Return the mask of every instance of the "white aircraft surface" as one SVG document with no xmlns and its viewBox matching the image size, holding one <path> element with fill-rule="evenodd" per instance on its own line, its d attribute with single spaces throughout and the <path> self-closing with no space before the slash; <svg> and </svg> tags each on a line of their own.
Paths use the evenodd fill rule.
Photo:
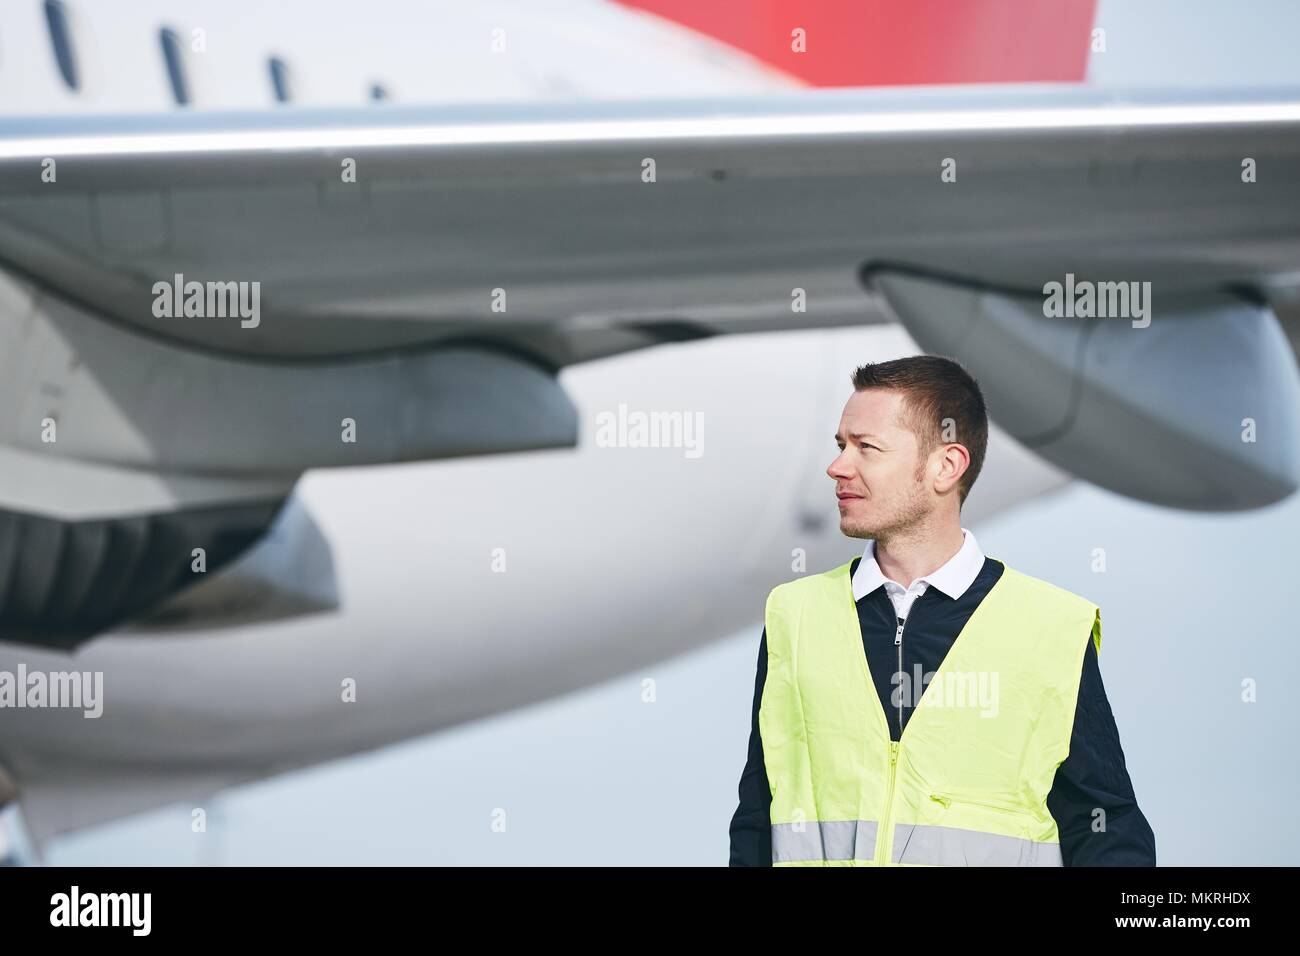
<svg viewBox="0 0 1300 956">
<path fill-rule="evenodd" d="M 1300 486 L 1300 386 L 1294 354 L 1300 286 L 1300 89 L 1096 89 L 1078 81 L 826 89 L 669 18 L 613 2 L 342 5 L 4 0 L 0 50 L 0 504 L 0 672 L 102 672 L 102 714 L 34 706 L 0 711 L 0 805 L 17 803 L 36 847 L 54 835 L 446 728 L 574 690 L 694 648 L 759 621 L 765 592 L 798 572 L 837 564 L 861 548 L 840 534 L 828 466 L 853 367 L 922 350 L 958 356 L 983 385 L 995 425 L 983 474 L 962 516 L 970 524 L 1081 478 L 1139 500 L 1202 511 L 1269 505 Z M 1043 289 L 1049 283 L 1092 284 L 1129 308 L 1119 316 L 1046 318 Z M 185 315 L 189 283 L 259 283 L 255 312 Z M 668 426 L 660 447 L 638 446 L 639 415 Z M 1075 41 L 1086 56 L 1092 5 Z"/>
</svg>

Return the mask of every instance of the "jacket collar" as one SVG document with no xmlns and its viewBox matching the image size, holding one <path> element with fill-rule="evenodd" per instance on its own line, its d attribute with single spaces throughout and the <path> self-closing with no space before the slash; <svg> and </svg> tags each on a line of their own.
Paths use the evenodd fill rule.
<svg viewBox="0 0 1300 956">
<path fill-rule="evenodd" d="M 963 528 L 963 544 L 957 553 L 939 568 L 912 581 L 908 589 L 916 589 L 922 594 L 929 586 L 933 586 L 952 599 L 957 599 L 969 588 L 982 569 L 985 557 L 974 536 L 969 530 Z M 884 585 L 888 580 L 880 569 L 875 557 L 875 540 L 868 540 L 861 561 L 854 572 L 852 582 L 855 601 L 860 601 L 863 597 Z"/>
</svg>

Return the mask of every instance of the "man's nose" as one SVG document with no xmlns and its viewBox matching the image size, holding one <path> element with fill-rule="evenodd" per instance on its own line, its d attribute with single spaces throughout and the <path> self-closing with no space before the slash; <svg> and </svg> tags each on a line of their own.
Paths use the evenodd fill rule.
<svg viewBox="0 0 1300 956">
<path fill-rule="evenodd" d="M 844 457 L 843 452 L 831 462 L 826 471 L 829 477 L 833 479 L 837 479 L 841 477 L 848 478 L 852 477 L 852 472 L 843 461 Z"/>
</svg>

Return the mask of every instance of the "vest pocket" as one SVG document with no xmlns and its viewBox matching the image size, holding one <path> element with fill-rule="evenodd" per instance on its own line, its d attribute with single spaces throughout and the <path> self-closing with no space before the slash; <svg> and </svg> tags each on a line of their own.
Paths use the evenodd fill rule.
<svg viewBox="0 0 1300 956">
<path fill-rule="evenodd" d="M 930 798 L 948 807 L 953 803 L 970 804 L 1011 813 L 1024 813 L 1025 809 L 1022 804 L 1016 802 L 1014 796 L 1010 795 L 972 791 L 931 791 Z"/>
</svg>

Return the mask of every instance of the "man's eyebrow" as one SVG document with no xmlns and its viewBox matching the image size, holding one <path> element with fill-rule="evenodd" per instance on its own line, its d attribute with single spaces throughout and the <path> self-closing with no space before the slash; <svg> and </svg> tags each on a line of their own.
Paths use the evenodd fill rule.
<svg viewBox="0 0 1300 956">
<path fill-rule="evenodd" d="M 875 440 L 880 440 L 870 433 L 862 433 L 850 432 L 849 437 L 857 439 L 858 438 L 867 438 Z M 837 432 L 834 437 L 837 442 L 841 440 L 841 435 Z"/>
</svg>

